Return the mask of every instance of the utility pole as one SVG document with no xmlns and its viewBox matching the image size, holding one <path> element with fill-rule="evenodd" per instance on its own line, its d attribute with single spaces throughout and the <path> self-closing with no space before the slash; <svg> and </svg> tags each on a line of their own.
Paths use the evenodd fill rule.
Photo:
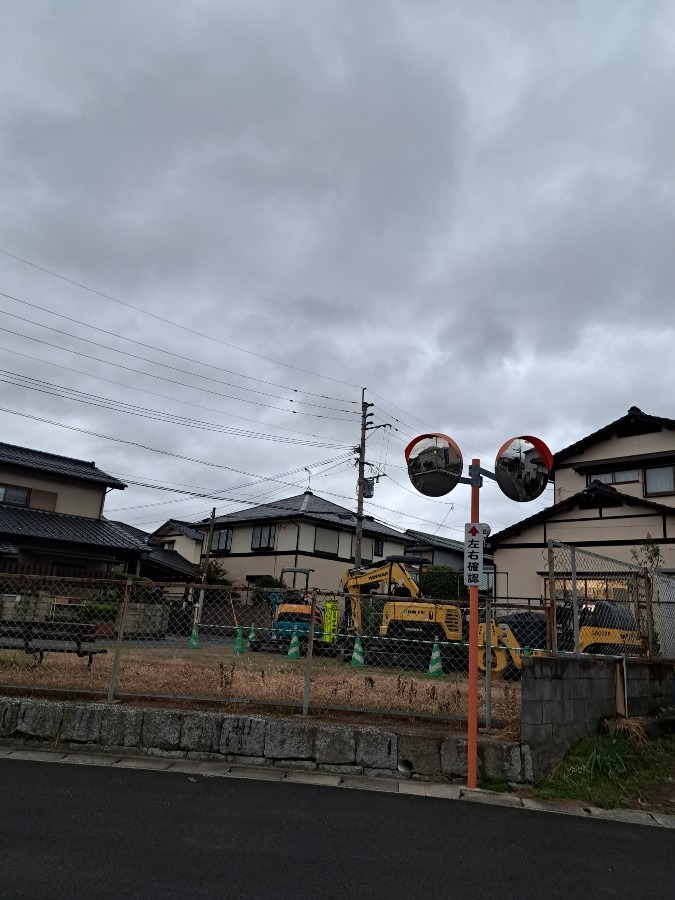
<svg viewBox="0 0 675 900">
<path fill-rule="evenodd" d="M 356 528 L 354 558 L 354 567 L 360 567 L 362 556 L 363 510 L 365 479 L 365 468 L 366 438 L 368 426 L 368 409 L 374 405 L 365 401 L 365 388 L 363 388 L 361 407 L 362 411 L 361 422 L 361 433 L 358 454 L 357 510 L 356 519 Z"/>
<path fill-rule="evenodd" d="M 200 592 L 199 590 L 198 600 L 193 609 L 193 624 L 191 636 L 188 645 L 188 649 L 199 649 L 199 644 L 198 637 L 202 614 L 205 594 L 205 586 L 207 582 L 212 542 L 215 523 L 216 507 L 212 508 L 209 526 L 206 550 L 202 563 L 203 567 Z"/>
</svg>

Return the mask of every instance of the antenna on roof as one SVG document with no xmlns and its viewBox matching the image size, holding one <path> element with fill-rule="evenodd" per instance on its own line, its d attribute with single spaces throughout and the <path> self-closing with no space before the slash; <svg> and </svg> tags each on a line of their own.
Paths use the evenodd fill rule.
<svg viewBox="0 0 675 900">
<path fill-rule="evenodd" d="M 304 467 L 304 469 L 308 474 L 308 482 L 306 490 L 306 492 L 311 492 L 311 471 L 308 467 Z"/>
</svg>

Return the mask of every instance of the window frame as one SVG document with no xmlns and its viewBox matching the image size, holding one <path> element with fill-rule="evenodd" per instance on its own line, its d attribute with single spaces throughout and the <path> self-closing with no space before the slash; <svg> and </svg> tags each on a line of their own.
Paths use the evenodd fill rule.
<svg viewBox="0 0 675 900">
<path fill-rule="evenodd" d="M 669 464 L 671 465 L 645 467 L 644 474 L 643 493 L 645 497 L 668 496 L 675 494 L 675 464 Z M 658 469 L 665 470 L 670 469 L 672 477 L 673 488 L 665 491 L 648 491 L 647 482 L 647 474 L 649 471 L 660 470 Z"/>
<path fill-rule="evenodd" d="M 605 471 L 597 473 L 587 473 L 587 488 L 594 480 L 598 480 L 604 484 L 608 484 L 612 486 L 628 484 L 633 484 L 640 483 L 640 468 L 635 468 L 633 469 L 621 469 Z M 618 472 L 635 472 L 638 477 L 628 480 L 617 481 L 616 476 Z M 611 476 L 611 481 L 605 481 L 600 478 L 599 475 L 607 475 Z"/>
<path fill-rule="evenodd" d="M 24 486 L 2 483 L 0 486 L 3 492 L 2 497 L 0 500 L 0 505 L 8 506 L 16 508 L 30 508 L 30 503 L 31 489 Z M 8 489 L 16 490 L 25 492 L 25 501 L 24 503 L 8 501 L 5 498 L 5 494 Z"/>
<path fill-rule="evenodd" d="M 383 557 L 384 553 L 384 538 L 373 538 L 373 558 Z"/>
<path fill-rule="evenodd" d="M 159 543 L 162 550 L 175 550 L 175 540 L 166 540 Z"/>
<path fill-rule="evenodd" d="M 274 550 L 276 539 L 276 523 L 266 524 L 254 525 L 252 529 L 251 544 L 251 550 L 256 552 L 268 550 Z M 266 543 L 263 543 L 263 537 L 266 537 Z M 256 540 L 256 532 L 257 534 L 257 543 Z"/>
<path fill-rule="evenodd" d="M 229 527 L 215 527 L 212 536 L 210 551 L 211 555 L 223 555 L 231 552 L 232 539 L 233 535 L 233 528 Z M 219 546 L 215 546 L 214 543 L 217 539 Z M 222 539 L 222 535 L 225 535 L 225 539 L 223 543 Z"/>
</svg>

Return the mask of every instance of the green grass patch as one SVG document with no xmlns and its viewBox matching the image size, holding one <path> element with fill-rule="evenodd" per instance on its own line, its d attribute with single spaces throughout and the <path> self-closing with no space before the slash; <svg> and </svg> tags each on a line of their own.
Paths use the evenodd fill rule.
<svg viewBox="0 0 675 900">
<path fill-rule="evenodd" d="M 479 780 L 479 786 L 481 789 L 504 793 L 511 792 L 512 788 L 506 780 L 483 774 Z"/>
<path fill-rule="evenodd" d="M 543 799 L 560 799 L 581 801 L 600 808 L 633 807 L 667 780 L 675 764 L 675 742 L 667 739 L 648 741 L 638 734 L 623 733 L 611 726 L 605 733 L 594 735 L 579 742 L 565 758 L 551 778 L 534 786 L 534 792 Z"/>
</svg>

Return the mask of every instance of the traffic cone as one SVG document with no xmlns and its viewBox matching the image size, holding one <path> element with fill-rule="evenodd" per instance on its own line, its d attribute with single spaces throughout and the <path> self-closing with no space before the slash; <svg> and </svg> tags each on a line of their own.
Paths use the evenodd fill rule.
<svg viewBox="0 0 675 900">
<path fill-rule="evenodd" d="M 243 634 L 243 627 L 238 627 L 234 646 L 234 650 L 235 654 L 242 654 L 246 652 L 246 648 L 244 643 Z"/>
<path fill-rule="evenodd" d="M 427 675 L 430 677 L 443 677 L 443 672 L 441 656 L 438 640 L 434 642 Z"/>
<path fill-rule="evenodd" d="M 195 650 L 199 648 L 198 625 L 194 622 L 190 638 L 188 642 L 187 649 Z"/>
<path fill-rule="evenodd" d="M 364 659 L 362 645 L 360 636 L 357 635 L 355 641 L 351 662 L 351 666 L 356 667 L 364 667 Z"/>
<path fill-rule="evenodd" d="M 287 658 L 290 660 L 300 660 L 300 651 L 298 638 L 297 633 L 297 626 L 294 630 L 287 654 Z"/>
<path fill-rule="evenodd" d="M 253 625 L 252 624 L 247 640 L 247 646 L 250 648 L 251 643 L 254 643 L 256 639 L 255 630 Z"/>
</svg>

